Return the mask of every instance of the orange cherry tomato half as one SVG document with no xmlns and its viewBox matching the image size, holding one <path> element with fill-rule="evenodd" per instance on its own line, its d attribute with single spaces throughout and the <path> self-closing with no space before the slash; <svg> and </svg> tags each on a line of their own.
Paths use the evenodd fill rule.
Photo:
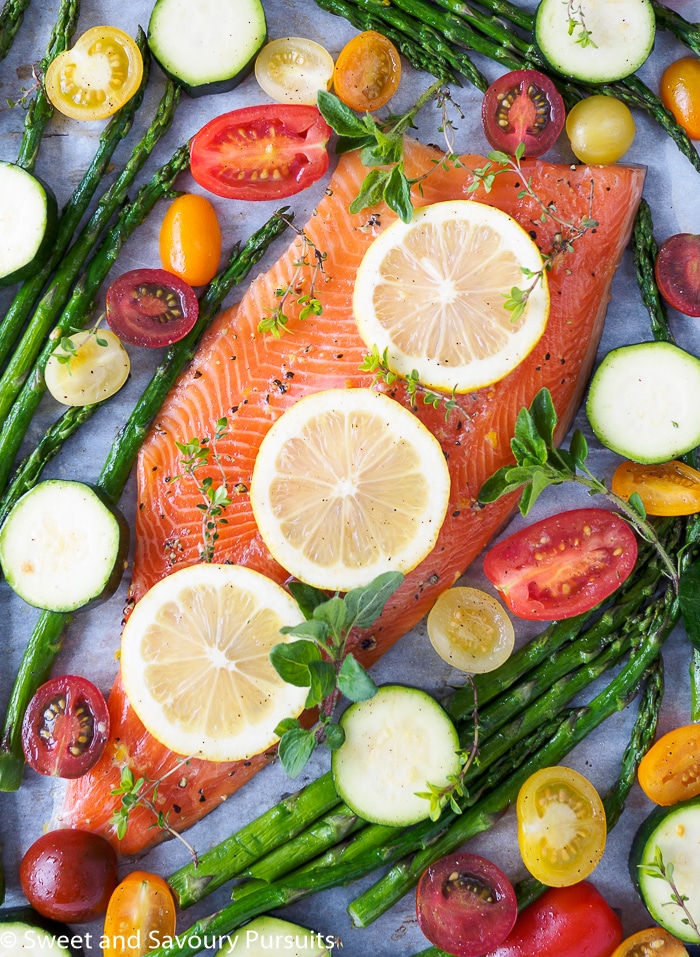
<svg viewBox="0 0 700 957">
<path fill-rule="evenodd" d="M 656 465 L 647 465 L 631 462 L 624 462 L 616 469 L 611 484 L 613 493 L 627 500 L 636 492 L 641 499 L 648 514 L 658 516 L 674 516 L 694 514 L 700 511 L 700 472 L 682 462 L 674 460 L 669 462 Z"/>
<path fill-rule="evenodd" d="M 210 202 L 205 197 L 195 194 L 183 194 L 173 201 L 165 215 L 160 230 L 160 257 L 163 268 L 193 286 L 201 286 L 211 281 L 217 271 L 221 254 L 222 238 L 216 211 Z"/>
<path fill-rule="evenodd" d="M 660 85 L 660 98 L 691 139 L 700 139 L 700 60 L 694 57 L 684 57 L 670 64 L 662 75 Z"/>
<path fill-rule="evenodd" d="M 639 784 L 649 799 L 660 806 L 668 806 L 700 795 L 700 724 L 691 724 L 672 730 L 657 740 L 640 762 L 638 773 Z"/>
<path fill-rule="evenodd" d="M 159 876 L 144 871 L 135 871 L 128 875 L 116 888 L 110 898 L 105 919 L 103 941 L 104 957 L 141 957 L 174 936 L 176 924 L 176 910 L 173 896 L 166 882 Z"/>
<path fill-rule="evenodd" d="M 401 64 L 399 52 L 388 38 L 374 31 L 366 31 L 353 38 L 341 51 L 336 61 L 334 72 L 334 90 L 340 100 L 352 109 L 363 112 L 367 111 L 372 112 L 386 104 L 396 92 L 401 78 Z"/>
<path fill-rule="evenodd" d="M 667 931 L 658 927 L 654 927 L 639 931 L 624 940 L 612 954 L 611 957 L 645 957 L 652 954 L 656 957 L 688 957 L 688 952 L 683 943 L 676 938 Z"/>
</svg>

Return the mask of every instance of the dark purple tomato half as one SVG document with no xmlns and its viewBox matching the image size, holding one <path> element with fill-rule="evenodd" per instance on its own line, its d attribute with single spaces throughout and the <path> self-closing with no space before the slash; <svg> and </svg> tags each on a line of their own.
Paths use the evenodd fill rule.
<svg viewBox="0 0 700 957">
<path fill-rule="evenodd" d="M 671 306 L 687 316 L 700 317 L 700 234 L 680 233 L 670 237 L 661 246 L 658 253 L 655 266 L 656 281 L 662 296 Z"/>
<path fill-rule="evenodd" d="M 162 269 L 138 269 L 124 273 L 113 282 L 106 293 L 106 310 L 107 322 L 112 330 L 122 341 L 132 345 L 154 348 L 168 346 L 186 336 L 196 323 L 199 309 L 197 297 L 191 286 L 177 276 Z"/>
<path fill-rule="evenodd" d="M 513 155 L 520 144 L 524 144 L 524 156 L 535 157 L 542 155 L 553 146 L 563 129 L 566 113 L 563 100 L 552 81 L 545 75 L 533 70 L 519 70 L 505 74 L 489 86 L 482 103 L 482 121 L 486 139 L 494 149 Z"/>
</svg>

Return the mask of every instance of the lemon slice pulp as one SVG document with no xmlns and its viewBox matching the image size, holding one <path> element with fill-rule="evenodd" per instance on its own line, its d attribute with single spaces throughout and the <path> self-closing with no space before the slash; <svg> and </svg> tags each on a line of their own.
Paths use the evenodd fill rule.
<svg viewBox="0 0 700 957">
<path fill-rule="evenodd" d="M 390 370 L 405 377 L 417 370 L 419 381 L 430 388 L 461 393 L 476 390 L 504 378 L 527 356 L 544 332 L 549 312 L 549 292 L 540 251 L 525 230 L 507 213 L 476 201 L 458 200 L 418 208 L 409 224 L 397 220 L 372 243 L 360 264 L 354 289 L 353 308 L 360 335 L 370 349 L 375 345 L 386 357 Z M 528 292 L 523 313 L 517 317 L 504 305 L 514 289 Z"/>
<path fill-rule="evenodd" d="M 274 730 L 283 718 L 296 717 L 303 709 L 308 689 L 295 687 L 281 680 L 268 660 L 272 645 L 293 639 L 280 633 L 281 626 L 297 624 L 303 619 L 296 603 L 284 589 L 256 571 L 237 565 L 200 564 L 181 569 L 154 585 L 135 606 L 125 626 L 122 638 L 121 666 L 125 690 L 136 713 L 150 733 L 173 752 L 214 761 L 231 761 L 249 758 L 278 742 Z"/>
<path fill-rule="evenodd" d="M 406 572 L 415 567 L 433 548 L 449 504 L 450 478 L 442 449 L 433 435 L 411 412 L 389 397 L 368 389 L 334 389 L 312 394 L 300 400 L 279 418 L 261 442 L 251 482 L 251 503 L 260 534 L 274 558 L 295 577 L 319 588 L 342 591 L 368 584 L 377 574 L 394 570 Z"/>
</svg>

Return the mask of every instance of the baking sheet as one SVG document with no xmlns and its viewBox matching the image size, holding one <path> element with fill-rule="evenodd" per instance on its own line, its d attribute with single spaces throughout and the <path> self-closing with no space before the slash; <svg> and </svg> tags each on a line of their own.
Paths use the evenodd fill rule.
<svg viewBox="0 0 700 957">
<path fill-rule="evenodd" d="M 345 912 L 346 903 L 374 877 L 347 888 L 324 893 L 286 909 L 283 915 L 341 940 L 345 957 L 398 957 L 415 953 L 428 945 L 416 925 L 413 895 L 409 895 L 373 926 L 363 931 L 353 929 Z M 658 241 L 678 231 L 700 231 L 700 177 L 646 116 L 636 115 L 637 137 L 625 160 L 649 167 L 644 194 L 652 207 Z M 45 476 L 95 480 L 114 436 L 161 355 L 131 348 L 132 377 L 125 389 L 80 430 L 46 471 Z M 16 160 L 24 118 L 22 110 L 4 105 L 32 83 L 31 68 L 43 54 L 59 4 L 34 0 L 9 57 L 0 66 L 0 159 Z M 20 792 L 0 795 L 0 842 L 7 883 L 7 904 L 22 902 L 17 879 L 17 862 L 50 819 L 60 785 L 27 771 Z M 99 609 L 75 615 L 55 673 L 75 671 L 88 676 L 106 692 L 115 674 L 121 615 L 129 573 L 117 595 Z M 200 852 L 327 768 L 327 758 L 321 753 L 293 784 L 278 766 L 270 766 L 240 792 L 189 832 L 189 838 Z M 627 872 L 627 855 L 634 830 L 652 806 L 636 786 L 621 821 L 610 836 L 603 860 L 592 880 L 623 916 L 626 934 L 652 923 L 635 897 Z M 104 123 L 79 124 L 56 115 L 42 141 L 37 170 L 52 186 L 61 205 L 67 200 L 92 155 Z M 441 697 L 460 677 L 432 653 L 422 624 L 403 638 L 372 671 L 376 680 L 419 684 Z M 290 35 L 308 36 L 325 44 L 334 56 L 355 32 L 350 25 L 319 10 L 311 0 L 264 0 L 271 38 Z M 234 93 L 192 100 L 184 98 L 171 129 L 138 179 L 139 185 L 209 118 L 236 107 L 267 101 L 251 76 Z M 613 781 L 636 709 L 609 718 L 566 762 L 584 772 L 602 792 Z M 599 358 L 614 346 L 651 338 L 647 315 L 640 301 L 628 253 L 616 277 Z M 16 599 L 3 581 L 0 585 L 0 706 L 4 710 L 13 678 L 38 612 Z M 661 723 L 661 731 L 689 722 L 688 642 L 679 628 L 665 648 L 667 687 Z M 147 27 L 151 0 L 83 0 L 78 33 L 96 24 L 109 23 L 134 34 L 138 24 Z M 512 811 L 488 834 L 470 843 L 470 849 L 491 857 L 515 880 L 522 876 Z M 272 212 L 273 204 L 234 204 L 214 198 L 227 246 L 248 236 Z M 156 239 L 163 208 L 157 209 L 124 248 L 112 277 L 130 268 L 159 265 Z M 456 147 L 461 152 L 487 152 L 480 124 L 480 93 L 466 86 L 453 94 L 466 116 L 457 122 Z M 130 138 L 119 146 L 113 162 L 119 167 L 150 120 L 164 84 L 156 66 Z M 672 37 L 660 34 L 653 55 L 639 72 L 654 90 L 665 64 L 687 52 Z M 139 867 L 167 875 L 187 859 L 180 842 L 168 842 L 138 861 Z M 544 493 L 528 522 L 559 510 L 590 503 L 584 492 L 556 489 Z M 404 81 L 391 106 L 394 113 L 408 108 L 432 79 L 405 65 Z M 596 444 L 581 413 L 575 423 L 591 440 L 593 472 L 609 479 L 619 459 Z M 670 314 L 679 344 L 700 355 L 698 322 Z M 62 410 L 47 397 L 26 441 L 28 449 Z M 323 193 L 324 180 L 290 201 L 301 224 Z M 227 902 L 224 888 L 180 917 L 178 929 Z M 419 118 L 417 135 L 426 142 L 439 142 L 437 110 L 429 106 Z M 97 953 L 101 924 L 79 927 L 88 953 Z M 700 1 L 669 3 L 691 20 L 700 18 Z M 132 525 L 135 496 L 131 482 L 121 502 Z M 485 586 L 479 560 L 465 576 L 465 583 Z M 515 625 L 518 643 L 540 630 L 518 620 Z M 474 57 L 490 80 L 503 72 L 497 65 Z M 547 158 L 572 161 L 564 139 Z M 0 308 L 10 302 L 12 290 L 1 290 Z M 177 186 L 198 189 L 185 174 Z M 132 870 L 137 862 L 125 860 L 121 872 Z"/>
</svg>

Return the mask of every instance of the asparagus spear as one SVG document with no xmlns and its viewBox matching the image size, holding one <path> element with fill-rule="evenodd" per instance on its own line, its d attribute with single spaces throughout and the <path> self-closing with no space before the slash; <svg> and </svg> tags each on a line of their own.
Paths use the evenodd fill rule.
<svg viewBox="0 0 700 957">
<path fill-rule="evenodd" d="M 139 29 L 136 41 L 144 60 L 144 75 L 138 92 L 111 120 L 101 134 L 95 156 L 77 188 L 62 211 L 54 247 L 50 256 L 39 272 L 25 281 L 19 288 L 0 325 L 0 364 L 4 363 L 13 348 L 18 337 L 36 302 L 52 272 L 58 267 L 79 224 L 99 184 L 107 169 L 114 151 L 119 143 L 129 132 L 136 111 L 141 104 L 148 77 L 150 62 L 145 34 Z"/>
<path fill-rule="evenodd" d="M 643 302 L 649 313 L 652 333 L 656 341 L 675 341 L 668 322 L 668 316 L 665 304 L 659 293 L 654 274 L 655 263 L 658 252 L 658 247 L 653 234 L 653 226 L 650 208 L 646 200 L 642 198 L 636 215 L 632 238 L 635 273 Z"/>
<path fill-rule="evenodd" d="M 700 25 L 688 21 L 677 12 L 667 7 L 656 0 L 652 0 L 657 26 L 670 31 L 696 55 L 700 57 Z"/>
<path fill-rule="evenodd" d="M 116 436 L 96 484 L 104 493 L 115 501 L 120 497 L 143 438 L 173 383 L 195 352 L 200 338 L 218 310 L 223 300 L 232 287 L 241 282 L 262 256 L 272 241 L 283 232 L 289 222 L 289 213 L 275 215 L 241 247 L 234 248 L 227 266 L 212 282 L 203 298 L 197 322 L 188 335 L 170 347 L 124 426 Z M 40 684 L 45 680 L 61 647 L 63 635 L 71 616 L 53 612 L 43 612 L 32 634 L 15 681 L 0 735 L 0 791 L 16 790 L 20 785 L 24 762 L 20 737 L 22 717 L 29 701 Z M 183 147 L 175 154 L 175 166 L 182 162 L 187 148 Z M 154 184 L 147 188 L 154 192 Z M 155 179 L 162 186 L 161 179 Z"/>
<path fill-rule="evenodd" d="M 29 6 L 30 0 L 7 0 L 0 11 L 0 60 L 4 59 L 11 47 L 14 39 L 21 25 L 24 13 Z"/>
<path fill-rule="evenodd" d="M 186 144 L 178 149 L 168 163 L 157 171 L 150 183 L 140 189 L 135 201 L 123 208 L 117 221 L 109 230 L 74 289 L 70 299 L 56 325 L 54 333 L 43 345 L 30 376 L 0 427 L 0 489 L 6 488 L 11 467 L 25 433 L 45 391 L 43 371 L 59 339 L 84 324 L 85 318 L 92 310 L 97 293 L 127 239 L 144 220 L 158 201 L 172 190 L 175 179 L 189 164 L 189 150 Z"/>
<path fill-rule="evenodd" d="M 30 172 L 34 169 L 42 136 L 46 125 L 53 114 L 53 107 L 46 94 L 43 84 L 39 82 L 36 92 L 28 107 L 24 127 L 24 133 L 19 152 L 17 164 Z M 76 26 L 80 7 L 80 0 L 61 0 L 56 24 L 53 29 L 45 55 L 40 64 L 41 77 L 55 57 L 69 48 L 72 36 Z"/>
</svg>

